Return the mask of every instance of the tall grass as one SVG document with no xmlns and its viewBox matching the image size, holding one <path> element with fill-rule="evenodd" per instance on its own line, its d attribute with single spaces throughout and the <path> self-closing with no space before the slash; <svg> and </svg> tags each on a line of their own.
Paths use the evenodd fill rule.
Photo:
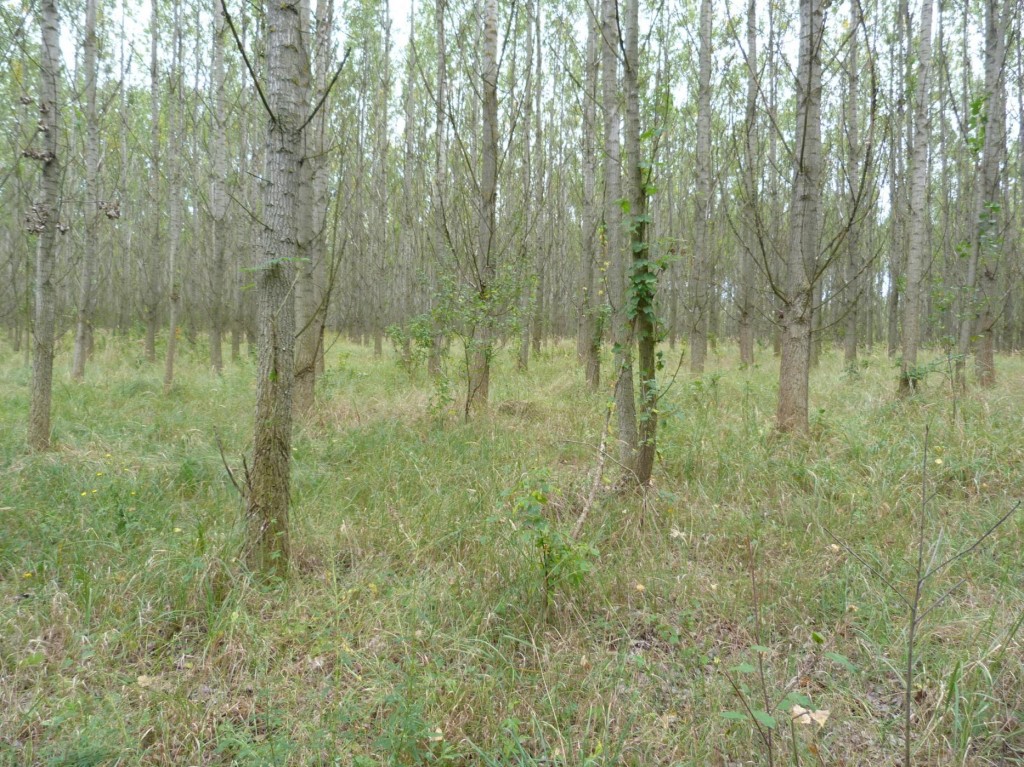
<svg viewBox="0 0 1024 767">
<path fill-rule="evenodd" d="M 812 435 L 794 440 L 773 432 L 776 365 L 765 351 L 754 369 L 740 369 L 724 346 L 701 380 L 677 379 L 660 405 L 663 423 L 654 488 L 644 498 L 617 490 L 614 463 L 580 538 L 600 554 L 581 584 L 557 582 L 551 611 L 542 608 L 541 560 L 517 517 L 514 500 L 540 471 L 553 489 L 544 508 L 551 524 L 571 531 L 587 494 L 609 393 L 588 394 L 569 343 L 547 349 L 519 374 L 510 353 L 497 356 L 492 397 L 498 405 L 468 424 L 438 409 L 429 377 L 343 341 L 331 345 L 317 412 L 295 430 L 293 499 L 294 567 L 287 583 L 252 583 L 237 560 L 242 508 L 221 461 L 218 439 L 236 472 L 250 446 L 254 370 L 247 358 L 214 376 L 200 346 L 183 353 L 176 387 L 167 395 L 135 342 L 104 338 L 84 384 L 69 381 L 70 354 L 58 356 L 52 453 L 24 451 L 28 374 L 21 357 L 0 346 L 0 763 L 14 765 L 415 765 L 691 765 L 756 763 L 763 757 L 751 725 L 720 716 L 739 707 L 725 673 L 762 649 L 768 686 L 799 691 L 832 715 L 819 735 L 797 731 L 796 755 L 805 762 L 890 765 L 898 759 L 903 615 L 885 588 L 823 533 L 827 525 L 897 583 L 911 573 L 924 425 L 930 423 L 934 455 L 929 525 L 939 554 L 955 552 L 1008 508 L 1023 486 L 1024 365 L 1017 357 L 999 360 L 1000 386 L 961 398 L 954 419 L 948 389 L 936 373 L 914 399 L 898 400 L 893 362 L 875 354 L 850 373 L 828 353 L 812 377 Z M 921 628 L 915 707 L 919 764 L 1012 764 L 1024 757 L 1022 636 L 1024 524 L 1014 518 L 976 560 L 949 577 L 969 579 Z M 750 556 L 759 586 L 761 637 L 755 636 Z"/>
</svg>

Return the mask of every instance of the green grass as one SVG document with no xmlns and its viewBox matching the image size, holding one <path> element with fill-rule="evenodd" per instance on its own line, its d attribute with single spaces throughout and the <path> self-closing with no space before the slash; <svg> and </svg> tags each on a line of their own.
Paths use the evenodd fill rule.
<svg viewBox="0 0 1024 767">
<path fill-rule="evenodd" d="M 799 763 L 852 764 L 894 764 L 898 760 L 906 615 L 884 584 L 827 537 L 826 526 L 896 583 L 908 585 L 914 560 L 925 425 L 930 423 L 928 534 L 940 558 L 968 545 L 1013 504 L 1024 486 L 1024 360 L 1000 358 L 998 387 L 961 398 L 954 421 L 948 387 L 936 372 L 914 399 L 895 398 L 897 369 L 883 355 L 868 356 L 853 374 L 832 351 L 812 377 L 812 435 L 794 440 L 773 432 L 777 364 L 765 350 L 753 370 L 739 369 L 734 348 L 723 347 L 699 381 L 679 376 L 660 406 L 663 419 L 654 488 L 645 498 L 618 490 L 613 462 L 580 539 L 599 553 L 579 582 L 555 579 L 552 608 L 544 621 L 540 554 L 514 504 L 544 477 L 552 489 L 543 511 L 553 531 L 571 531 L 589 489 L 608 393 L 588 394 L 569 344 L 547 350 L 520 374 L 507 350 L 497 357 L 491 399 L 517 402 L 466 423 L 440 407 L 427 375 L 402 371 L 395 356 L 340 342 L 330 348 L 318 411 L 295 429 L 292 575 L 273 586 L 251 581 L 237 560 L 242 508 L 220 460 L 218 436 L 236 473 L 252 439 L 253 365 L 246 359 L 212 375 L 202 349 L 184 349 L 174 390 L 164 395 L 159 370 L 144 363 L 138 343 L 103 339 L 84 385 L 70 382 L 68 349 L 58 357 L 54 394 L 54 451 L 37 456 L 24 451 L 28 377 L 22 356 L 0 348 L 0 765 L 712 765 L 766 763 L 751 724 L 721 716 L 743 710 L 726 672 L 762 657 L 773 696 L 794 688 L 832 716 L 820 732 L 797 728 Z M 934 585 L 934 594 L 967 579 L 921 628 L 915 712 L 918 764 L 1016 765 L 1024 756 L 1024 641 L 1017 627 L 1024 607 L 1024 513 Z M 787 724 L 776 763 L 794 764 Z M 755 692 L 757 676 L 736 671 L 733 679 Z M 751 551 L 762 622 L 756 631 Z"/>
</svg>

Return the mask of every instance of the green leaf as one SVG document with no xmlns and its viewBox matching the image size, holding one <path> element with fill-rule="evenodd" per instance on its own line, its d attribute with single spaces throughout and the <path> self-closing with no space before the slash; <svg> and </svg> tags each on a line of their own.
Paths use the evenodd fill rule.
<svg viewBox="0 0 1024 767">
<path fill-rule="evenodd" d="M 773 730 L 777 727 L 776 719 L 766 712 L 761 710 L 755 710 L 753 713 L 754 718 L 762 725 Z"/>
<path fill-rule="evenodd" d="M 812 631 L 811 637 L 815 644 L 819 645 L 823 645 L 826 641 L 824 636 L 820 633 L 816 631 Z"/>
<path fill-rule="evenodd" d="M 754 644 L 756 645 L 751 645 L 751 649 L 759 653 L 767 654 L 771 652 L 770 648 L 759 644 Z"/>
<path fill-rule="evenodd" d="M 730 671 L 737 673 L 754 673 L 757 671 L 756 667 L 751 664 L 747 663 L 742 663 L 738 665 L 731 668 Z"/>
<path fill-rule="evenodd" d="M 735 711 L 725 711 L 721 712 L 721 716 L 726 719 L 734 721 L 747 721 L 747 715 L 741 712 Z"/>
<path fill-rule="evenodd" d="M 847 657 L 839 653 L 833 652 L 826 652 L 825 656 L 841 666 L 851 673 L 856 673 L 856 667 Z"/>
</svg>

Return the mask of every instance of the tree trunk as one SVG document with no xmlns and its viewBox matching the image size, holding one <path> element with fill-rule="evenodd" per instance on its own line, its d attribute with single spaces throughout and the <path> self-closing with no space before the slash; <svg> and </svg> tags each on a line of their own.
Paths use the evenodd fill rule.
<svg viewBox="0 0 1024 767">
<path fill-rule="evenodd" d="M 745 118 L 745 168 L 744 179 L 746 202 L 745 238 L 740 249 L 740 295 L 738 305 L 738 328 L 740 359 L 742 365 L 751 367 L 754 363 L 754 341 L 753 324 L 754 316 L 755 254 L 760 249 L 757 221 L 759 204 L 758 185 L 760 170 L 758 142 L 757 105 L 758 84 L 756 0 L 749 0 L 747 8 L 746 30 L 747 84 Z"/>
<path fill-rule="evenodd" d="M 1009 0 L 986 0 L 985 96 L 985 136 L 980 177 L 981 203 L 976 212 L 975 247 L 978 253 L 978 296 L 979 310 L 977 327 L 978 343 L 976 355 L 976 367 L 979 384 L 984 387 L 993 387 L 996 380 L 994 357 L 994 329 L 999 306 L 998 279 L 1000 255 L 1004 245 L 1000 222 L 1005 219 L 1001 186 L 1001 167 L 1006 148 L 1006 100 L 1005 85 L 1006 31 L 1009 24 Z"/>
<path fill-rule="evenodd" d="M 927 182 L 929 139 L 930 131 L 932 21 L 934 0 L 923 0 L 918 47 L 918 69 L 915 77 L 914 112 L 914 138 L 910 161 L 911 183 L 909 202 L 909 239 L 906 262 L 906 284 L 903 309 L 903 353 L 899 390 L 904 393 L 915 389 L 919 375 L 916 369 L 921 336 L 920 324 L 921 310 L 922 275 L 928 238 L 927 228 L 930 218 L 927 206 Z"/>
<path fill-rule="evenodd" d="M 95 268 L 98 245 L 96 241 L 99 208 L 98 203 L 99 192 L 97 182 L 99 162 L 99 126 L 96 105 L 97 74 L 97 0 L 87 0 L 83 47 L 83 64 L 85 72 L 86 124 L 85 168 L 86 202 L 84 206 L 85 216 L 85 240 L 82 254 L 81 275 L 78 298 L 78 308 L 72 370 L 72 378 L 79 381 L 84 379 L 86 364 L 91 345 Z"/>
<path fill-rule="evenodd" d="M 625 133 L 627 188 L 630 202 L 629 225 L 632 258 L 630 288 L 634 334 L 638 343 L 639 400 L 637 411 L 638 428 L 634 470 L 636 482 L 641 486 L 649 485 L 656 456 L 656 440 L 658 417 L 655 345 L 657 340 L 654 302 L 657 284 L 657 276 L 651 264 L 647 222 L 648 218 L 647 191 L 649 176 L 642 163 L 640 142 L 639 69 L 639 0 L 626 0 L 624 28 L 625 32 L 623 81 L 627 106 Z M 711 0 L 703 0 L 709 6 Z"/>
<path fill-rule="evenodd" d="M 607 278 L 612 306 L 615 349 L 615 402 L 621 465 L 632 471 L 635 465 L 635 454 L 638 437 L 634 392 L 632 348 L 632 321 L 627 312 L 628 293 L 627 286 L 627 257 L 622 242 L 621 178 L 620 153 L 620 121 L 618 72 L 619 32 L 618 6 L 616 0 L 602 0 L 602 92 L 604 112 L 604 228 L 606 248 Z"/>
<path fill-rule="evenodd" d="M 491 291 L 495 276 L 495 269 L 493 249 L 496 217 L 498 136 L 497 113 L 498 48 L 497 41 L 497 0 L 485 0 L 484 9 L 482 84 L 482 141 L 480 187 L 476 257 L 477 295 L 481 308 L 474 332 L 465 412 L 467 416 L 475 409 L 485 407 L 488 401 L 492 347 L 491 310 Z"/>
<path fill-rule="evenodd" d="M 258 338 L 258 358 L 253 457 L 247 508 L 248 530 L 247 559 L 253 570 L 284 575 L 288 568 L 290 472 L 295 327 L 294 294 L 295 264 L 299 256 L 296 207 L 303 159 L 302 125 L 307 116 L 309 73 L 305 37 L 298 8 L 293 5 L 272 3 L 267 6 L 267 99 L 272 115 L 268 125 L 263 215 L 266 225 L 261 238 L 262 261 L 256 275 Z"/>
<path fill-rule="evenodd" d="M 847 191 L 849 218 L 846 246 L 844 344 L 844 362 L 848 368 L 856 364 L 858 351 L 858 325 L 861 296 L 862 275 L 861 236 L 863 214 L 859 207 L 862 186 L 861 177 L 859 127 L 859 37 L 862 23 L 861 0 L 850 0 L 850 35 L 847 45 L 849 50 L 846 66 L 847 89 L 844 114 L 847 142 Z"/>
<path fill-rule="evenodd" d="M 28 432 L 28 444 L 31 450 L 45 450 L 50 448 L 52 379 L 55 339 L 56 292 L 53 277 L 56 248 L 56 236 L 60 213 L 59 203 L 61 167 L 58 155 L 60 119 L 59 84 L 60 60 L 60 42 L 59 18 L 55 0 L 41 0 L 41 69 L 38 105 L 43 146 L 41 157 L 43 164 L 40 194 L 29 216 L 33 233 L 38 235 L 35 272 L 35 301 L 34 334 Z"/>
<path fill-rule="evenodd" d="M 178 270 L 178 248 L 182 226 L 182 191 L 179 150 L 175 148 L 167 159 L 170 170 L 170 189 L 168 251 L 169 323 L 163 386 L 166 393 L 173 384 L 178 332 L 181 292 Z M 170 136 L 180 137 L 181 111 L 184 104 L 181 92 L 183 81 L 181 69 L 182 42 L 181 21 L 179 14 L 180 4 L 175 4 L 172 98 L 170 106 Z M 172 147 L 177 147 L 177 142 L 172 141 Z"/>
<path fill-rule="evenodd" d="M 217 375 L 223 371 L 222 339 L 224 332 L 224 317 L 225 257 L 227 233 L 227 216 L 228 202 L 226 186 L 227 168 L 226 156 L 227 152 L 224 51 L 226 24 L 221 5 L 224 0 L 212 0 L 213 8 L 212 72 L 211 83 L 214 122 L 211 140 L 212 179 L 210 197 L 210 211 L 213 224 L 212 241 L 212 263 L 210 273 L 211 317 L 210 340 L 210 363 Z M 237 349 L 234 336 L 232 342 L 233 359 L 237 359 Z"/>
<path fill-rule="evenodd" d="M 581 344 L 586 380 L 590 388 L 596 391 L 600 384 L 600 360 L 602 335 L 601 308 L 605 303 L 604 290 L 598 288 L 599 283 L 597 279 L 599 208 L 596 195 L 596 173 L 597 165 L 596 136 L 597 124 L 596 113 L 599 67 L 598 44 L 598 20 L 588 11 L 587 19 L 588 25 L 585 90 L 583 106 L 583 190 L 584 198 L 583 265 L 584 273 L 581 318 Z"/>
<path fill-rule="evenodd" d="M 781 431 L 803 433 L 808 430 L 809 369 L 814 287 L 816 281 L 820 226 L 821 170 L 821 52 L 823 20 L 822 0 L 800 0 L 800 39 L 797 90 L 797 133 L 794 145 L 794 175 L 789 250 L 786 262 L 785 294 L 783 298 L 779 396 L 776 425 Z"/>
<path fill-rule="evenodd" d="M 690 372 L 695 375 L 703 375 L 708 345 L 708 328 L 711 314 L 710 285 L 711 261 L 709 227 L 712 203 L 711 177 L 711 100 L 712 18 L 710 0 L 701 0 L 699 38 L 700 42 L 697 105 L 696 151 L 695 234 L 693 265 L 691 277 L 691 307 L 693 314 L 690 331 Z"/>
<path fill-rule="evenodd" d="M 303 182 L 298 211 L 300 247 L 299 277 L 296 287 L 296 308 L 297 324 L 295 384 L 293 405 L 296 415 L 308 413 L 315 403 L 316 379 L 326 313 L 326 253 L 324 232 L 328 207 L 326 149 L 326 123 L 328 108 L 326 102 L 306 130 L 306 143 L 309 149 L 302 165 Z M 311 103 L 316 104 L 324 97 L 327 89 L 331 44 L 331 27 L 333 23 L 333 0 L 321 0 L 317 5 L 315 47 L 316 71 Z M 304 12 L 308 20 L 308 2 L 303 2 Z"/>
</svg>

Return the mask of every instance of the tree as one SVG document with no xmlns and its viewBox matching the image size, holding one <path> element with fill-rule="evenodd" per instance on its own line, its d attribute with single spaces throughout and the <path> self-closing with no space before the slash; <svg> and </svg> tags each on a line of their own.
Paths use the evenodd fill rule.
<svg viewBox="0 0 1024 767">
<path fill-rule="evenodd" d="M 224 53 L 226 23 L 221 8 L 221 0 L 213 0 L 212 70 L 210 82 L 212 102 L 211 149 L 211 164 L 210 213 L 213 225 L 212 238 L 212 263 L 210 273 L 211 300 L 210 329 L 210 364 L 219 375 L 223 368 L 222 341 L 224 322 L 225 252 L 226 248 L 228 199 L 226 186 L 227 170 L 227 138 Z"/>
<path fill-rule="evenodd" d="M 712 202 L 711 173 L 711 93 L 712 23 L 711 0 L 701 0 L 699 34 L 700 39 L 696 145 L 696 185 L 694 219 L 694 252 L 691 279 L 691 309 L 693 316 L 690 331 L 690 371 L 697 376 L 703 373 L 707 351 L 709 317 L 711 310 L 710 282 L 712 269 L 709 230 Z"/>
<path fill-rule="evenodd" d="M 82 257 L 77 319 L 73 357 L 72 376 L 75 380 L 83 379 L 92 339 L 92 312 L 95 299 L 93 282 L 95 278 L 99 205 L 98 175 L 99 169 L 99 122 L 96 104 L 97 82 L 97 0 L 86 0 L 86 13 L 83 46 L 83 67 L 85 71 L 86 125 L 85 168 L 86 172 L 85 239 Z"/>
<path fill-rule="evenodd" d="M 823 22 L 823 0 L 801 0 L 799 56 L 797 76 L 797 115 L 793 157 L 794 171 L 790 217 L 790 242 L 786 260 L 781 315 L 782 336 L 777 424 L 780 431 L 803 433 L 808 429 L 809 372 L 814 286 L 818 278 L 818 258 L 821 210 L 821 60 Z"/>
<path fill-rule="evenodd" d="M 261 260 L 256 269 L 258 352 L 253 456 L 247 506 L 248 533 L 247 560 L 254 570 L 283 575 L 288 568 L 290 473 L 295 330 L 294 283 L 299 252 L 298 210 L 303 159 L 303 131 L 308 113 L 309 73 L 306 41 L 299 4 L 269 3 L 267 7 L 267 87 L 265 107 L 268 113 L 266 168 L 263 202 L 264 225 L 260 242 Z"/>
<path fill-rule="evenodd" d="M 475 274 L 477 296 L 483 317 L 475 324 L 473 340 L 473 357 L 469 374 L 466 415 L 475 408 L 485 406 L 488 399 L 493 338 L 488 315 L 492 289 L 496 274 L 494 254 L 497 193 L 498 115 L 497 81 L 498 77 L 497 0 L 485 0 L 483 15 L 482 95 L 481 169 L 480 173 Z"/>
<path fill-rule="evenodd" d="M 40 17 L 42 51 L 40 59 L 40 81 L 38 105 L 42 148 L 33 154 L 42 162 L 42 174 L 39 197 L 28 217 L 30 229 L 38 236 L 35 271 L 35 299 L 34 336 L 28 435 L 28 446 L 34 450 L 46 450 L 50 447 L 52 379 L 55 338 L 56 290 L 53 282 L 57 233 L 60 213 L 59 197 L 62 168 L 58 153 L 61 114 L 59 96 L 60 40 L 59 17 L 55 0 L 41 0 Z"/>
<path fill-rule="evenodd" d="M 583 151 L 582 164 L 583 186 L 583 240 L 582 251 L 583 279 L 580 317 L 579 342 L 589 388 L 596 390 L 600 382 L 602 324 L 603 289 L 599 294 L 597 275 L 599 244 L 600 207 L 597 199 L 596 188 L 597 156 L 596 145 L 599 62 L 598 40 L 599 24 L 587 8 L 587 28 L 585 90 L 583 97 Z"/>
<path fill-rule="evenodd" d="M 922 5 L 918 49 L 918 65 L 915 79 L 914 110 L 914 137 L 910 162 L 911 182 L 909 210 L 909 239 L 906 260 L 906 285 L 903 309 L 903 357 L 901 365 L 900 390 L 905 393 L 915 388 L 918 376 L 916 371 L 918 350 L 921 340 L 920 328 L 922 273 L 927 243 L 927 227 L 929 219 L 926 183 L 927 179 L 929 139 L 931 124 L 930 116 L 931 48 L 933 0 L 923 0 Z"/>
</svg>

